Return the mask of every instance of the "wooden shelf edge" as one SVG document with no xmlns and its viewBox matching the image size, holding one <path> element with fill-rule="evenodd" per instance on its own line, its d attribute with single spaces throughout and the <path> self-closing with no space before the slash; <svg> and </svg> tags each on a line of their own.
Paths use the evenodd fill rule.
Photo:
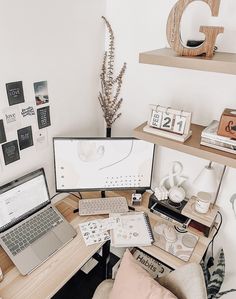
<svg viewBox="0 0 236 299">
<path fill-rule="evenodd" d="M 204 127 L 196 124 L 191 124 L 191 129 L 193 132 L 191 137 L 187 141 L 183 143 L 170 139 L 165 138 L 154 134 L 148 133 L 143 131 L 143 128 L 147 125 L 147 121 L 133 130 L 133 136 L 140 139 L 162 146 L 175 150 L 188 154 L 204 159 L 218 163 L 224 165 L 231 167 L 236 168 L 236 155 L 225 152 L 208 147 L 200 145 L 201 133 Z"/>
<path fill-rule="evenodd" d="M 158 49 L 151 51 L 139 53 L 139 62 L 145 64 L 149 64 L 181 68 L 196 70 L 213 72 L 229 74 L 236 75 L 236 54 L 234 53 L 220 52 L 216 52 L 213 58 L 207 58 L 204 56 L 191 57 L 183 56 L 178 56 L 172 49 L 168 48 L 161 48 L 163 49 Z"/>
</svg>

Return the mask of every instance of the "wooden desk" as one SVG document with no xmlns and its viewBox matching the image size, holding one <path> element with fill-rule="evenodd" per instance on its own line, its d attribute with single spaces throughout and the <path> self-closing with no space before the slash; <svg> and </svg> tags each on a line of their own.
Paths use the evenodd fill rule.
<svg viewBox="0 0 236 299">
<path fill-rule="evenodd" d="M 74 214 L 73 211 L 77 206 L 77 201 L 73 196 L 69 196 L 56 205 L 59 210 L 76 229 L 78 233 L 75 239 L 65 246 L 64 248 L 54 255 L 37 269 L 27 276 L 22 276 L 1 248 L 0 251 L 0 264 L 5 275 L 4 279 L 0 284 L 0 296 L 3 299 L 42 299 L 49 298 L 55 294 L 101 247 L 104 244 L 97 244 L 86 247 L 79 229 L 79 223 L 96 218 L 94 217 L 79 217 L 78 214 Z M 159 260 L 174 269 L 186 263 L 178 258 L 159 248 L 154 245 L 140 248 Z M 194 233 L 199 234 L 199 240 L 193 252 L 189 262 L 194 262 L 199 263 L 201 260 L 212 237 L 207 238 L 194 229 Z M 154 226 L 157 221 L 163 221 L 163 219 L 149 211 L 148 206 L 149 193 L 146 192 L 143 197 L 143 201 L 142 206 L 135 206 L 137 211 L 145 211 L 149 216 L 151 225 Z M 108 196 L 114 196 L 118 195 L 125 196 L 130 204 L 131 198 L 131 192 L 108 192 Z M 84 198 L 94 197 L 98 197 L 99 193 L 84 193 Z"/>
<path fill-rule="evenodd" d="M 79 229 L 79 223 L 93 218 L 89 217 L 79 217 L 78 214 L 74 214 L 73 211 L 77 206 L 77 198 L 70 196 L 61 201 L 56 205 L 58 209 L 77 231 L 77 236 L 63 248 L 30 274 L 27 276 L 22 276 L 2 249 L 0 249 L 0 265 L 2 268 L 5 278 L 0 284 L 0 297 L 3 299 L 43 299 L 50 298 L 76 273 L 104 244 L 97 244 L 86 247 Z"/>
<path fill-rule="evenodd" d="M 144 251 L 173 269 L 175 269 L 187 263 L 193 262 L 196 263 L 200 263 L 204 255 L 208 245 L 213 237 L 214 232 L 212 232 L 208 238 L 203 235 L 204 234 L 195 229 L 190 227 L 187 229 L 195 234 L 199 237 L 198 242 L 194 249 L 192 254 L 188 262 L 186 262 L 176 257 L 162 249 L 154 245 L 139 247 Z M 158 222 L 165 222 L 164 219 L 153 213 L 148 209 L 148 204 L 150 193 L 146 192 L 143 196 L 142 202 L 142 206 L 134 206 L 136 211 L 143 211 L 147 213 L 149 217 L 150 223 L 152 227 Z M 129 205 L 131 205 L 131 197 L 132 191 L 120 191 L 118 192 L 107 192 L 108 196 L 122 196 L 126 197 Z M 92 195 L 88 192 L 89 196 Z"/>
</svg>

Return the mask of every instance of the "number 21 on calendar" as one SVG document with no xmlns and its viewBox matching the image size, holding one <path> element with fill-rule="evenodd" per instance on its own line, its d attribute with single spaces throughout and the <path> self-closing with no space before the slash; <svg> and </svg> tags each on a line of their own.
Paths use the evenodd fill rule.
<svg viewBox="0 0 236 299">
<path fill-rule="evenodd" d="M 179 134 L 184 134 L 185 130 L 186 122 L 186 117 L 181 114 L 176 114 L 172 113 L 153 110 L 152 113 L 149 125 L 152 127 L 159 129 L 165 130 Z"/>
</svg>

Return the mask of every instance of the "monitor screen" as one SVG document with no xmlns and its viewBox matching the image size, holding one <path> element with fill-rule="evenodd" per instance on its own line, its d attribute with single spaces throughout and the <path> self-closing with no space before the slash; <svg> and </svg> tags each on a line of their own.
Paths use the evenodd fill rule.
<svg viewBox="0 0 236 299">
<path fill-rule="evenodd" d="M 55 163 L 56 189 L 61 192 L 66 191 L 106 190 L 123 189 L 145 189 L 150 188 L 151 184 L 154 150 L 154 144 L 145 141 L 132 138 L 77 138 L 59 137 L 54 139 L 54 155 Z"/>
<path fill-rule="evenodd" d="M 33 172 L 11 182 L 5 185 L 0 187 L 0 232 L 10 227 L 14 224 L 32 213 L 50 202 L 50 199 L 48 191 L 45 177 L 43 169 L 38 170 Z"/>
</svg>

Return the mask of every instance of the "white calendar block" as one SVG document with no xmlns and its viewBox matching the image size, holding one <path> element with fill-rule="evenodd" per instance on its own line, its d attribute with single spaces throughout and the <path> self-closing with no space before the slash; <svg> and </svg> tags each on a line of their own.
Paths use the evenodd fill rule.
<svg viewBox="0 0 236 299">
<path fill-rule="evenodd" d="M 162 118 L 163 114 L 162 112 L 153 110 L 152 113 L 150 121 L 150 126 L 151 126 L 155 128 L 160 128 L 161 126 Z"/>
<path fill-rule="evenodd" d="M 174 114 L 168 113 L 169 112 L 164 112 L 163 115 L 162 119 L 161 126 L 160 128 L 166 130 L 172 131 L 172 127 L 174 118 Z"/>
<path fill-rule="evenodd" d="M 183 134 L 185 130 L 186 121 L 186 117 L 180 115 L 176 115 L 175 118 L 174 126 L 173 128 L 173 132 L 180 134 Z"/>
</svg>

